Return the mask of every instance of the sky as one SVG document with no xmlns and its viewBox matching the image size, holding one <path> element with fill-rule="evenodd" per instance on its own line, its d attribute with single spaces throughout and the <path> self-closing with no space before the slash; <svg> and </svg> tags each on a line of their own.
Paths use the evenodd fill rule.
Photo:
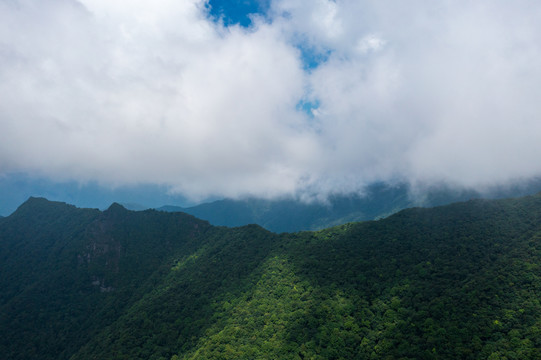
<svg viewBox="0 0 541 360">
<path fill-rule="evenodd" d="M 431 1 L 349 0 L 252 0 L 248 1 L 160 0 L 149 1 L 91 0 L 0 0 L 0 202 L 16 202 L 29 194 L 78 199 L 86 205 L 93 198 L 135 198 L 142 193 L 159 201 L 191 203 L 222 197 L 274 197 L 323 198 L 329 194 L 362 192 L 366 185 L 377 181 L 448 185 L 478 189 L 541 176 L 541 128 L 541 2 L 532 0 Z"/>
</svg>

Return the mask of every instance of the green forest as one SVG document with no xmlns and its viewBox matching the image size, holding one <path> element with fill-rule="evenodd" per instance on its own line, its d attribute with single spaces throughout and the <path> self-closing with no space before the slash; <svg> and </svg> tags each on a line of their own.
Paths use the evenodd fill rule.
<svg viewBox="0 0 541 360">
<path fill-rule="evenodd" d="M 541 194 L 516 199 L 467 201 L 439 207 L 407 209 L 382 220 L 351 223 L 318 231 L 275 234 L 255 225 L 232 228 L 213 226 L 190 215 L 149 210 L 134 212 L 114 203 L 107 211 L 84 209 L 40 198 L 31 198 L 14 213 L 0 220 L 0 353 L 4 359 L 146 359 L 163 360 L 202 359 L 541 359 Z"/>
</svg>

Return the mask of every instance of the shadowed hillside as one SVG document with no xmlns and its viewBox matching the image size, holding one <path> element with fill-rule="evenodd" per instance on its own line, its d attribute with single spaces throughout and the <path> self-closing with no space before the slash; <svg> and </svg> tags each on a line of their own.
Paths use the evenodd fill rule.
<svg viewBox="0 0 541 360">
<path fill-rule="evenodd" d="M 82 209 L 41 199 L 31 199 L 10 216 L 0 221 L 0 279 L 2 287 L 0 309 L 1 351 L 6 359 L 307 359 L 536 359 L 541 358 L 541 195 L 517 199 L 469 201 L 431 209 L 409 208 L 383 220 L 348 224 L 320 231 L 277 235 L 254 225 L 231 229 L 216 227 L 185 214 L 151 211 L 131 212 L 115 204 L 105 211 Z"/>
</svg>

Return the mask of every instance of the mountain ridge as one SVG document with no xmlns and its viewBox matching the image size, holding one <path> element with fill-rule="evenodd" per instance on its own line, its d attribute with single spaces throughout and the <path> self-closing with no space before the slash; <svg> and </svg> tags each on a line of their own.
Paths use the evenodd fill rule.
<svg viewBox="0 0 541 360">
<path fill-rule="evenodd" d="M 103 322 L 83 321 L 83 331 L 88 331 L 107 322 L 124 308 L 124 303 L 146 287 L 154 274 L 163 266 L 162 261 L 175 249 L 184 247 L 191 248 L 197 247 L 197 234 L 209 226 L 207 222 L 198 220 L 187 214 L 175 214 L 171 217 L 154 211 L 131 212 L 116 203 L 103 212 L 95 209 L 82 209 L 60 202 L 51 202 L 42 198 L 30 198 L 11 215 L 2 221 L 4 227 L 0 233 L 0 251 L 2 263 L 2 278 L 11 280 L 1 282 L 5 297 L 0 297 L 1 313 L 8 319 L 14 318 L 9 309 L 25 309 L 25 303 L 34 304 L 35 310 L 25 310 L 29 315 L 37 316 L 36 311 L 45 308 L 50 315 L 41 321 L 33 320 L 35 328 L 42 330 L 65 312 L 76 319 L 105 311 Z M 41 339 L 29 341 L 26 357 L 39 356 L 31 353 L 34 344 L 46 341 L 53 347 L 64 337 L 74 346 L 82 344 L 77 341 L 78 335 L 71 329 L 76 323 L 47 337 L 42 334 Z M 53 301 L 46 306 L 41 303 L 39 293 L 67 294 L 64 301 L 70 304 L 71 312 Z M 2 346 L 9 342 L 17 343 L 17 338 L 12 338 L 13 334 L 3 327 L 6 336 Z M 14 234 L 9 228 L 19 229 Z M 145 224 L 154 224 L 146 230 Z M 11 352 L 2 350 L 5 355 Z"/>
<path fill-rule="evenodd" d="M 541 304 L 538 300 L 541 292 L 541 193 L 517 199 L 474 200 L 431 208 L 409 208 L 381 220 L 350 223 L 326 229 L 277 235 L 255 224 L 236 228 L 216 227 L 187 214 L 155 211 L 130 211 L 117 204 L 104 211 L 85 209 L 43 199 L 30 199 L 0 224 L 0 330 L 5 335 L 0 341 L 0 350 L 6 359 L 161 359 L 338 358 L 469 359 L 502 357 L 532 359 L 541 357 Z"/>
<path fill-rule="evenodd" d="M 257 198 L 250 198 L 238 200 L 225 199 L 190 207 L 162 206 L 156 210 L 173 212 L 177 211 L 189 213 L 199 218 L 207 220 L 214 225 L 234 227 L 252 223 L 256 223 L 276 233 L 312 230 L 317 230 L 349 222 L 373 220 L 386 217 L 400 210 L 417 206 L 432 207 L 477 198 L 483 198 L 494 199 L 523 196 L 538 192 L 541 188 L 541 180 L 537 179 L 526 183 L 520 183 L 512 187 L 495 187 L 483 193 L 472 190 L 456 190 L 445 186 L 429 188 L 421 194 L 406 184 L 391 185 L 383 183 L 375 183 L 367 187 L 364 194 L 335 195 L 331 196 L 324 202 L 317 201 L 307 202 L 296 199 L 285 199 L 269 200 Z"/>
</svg>

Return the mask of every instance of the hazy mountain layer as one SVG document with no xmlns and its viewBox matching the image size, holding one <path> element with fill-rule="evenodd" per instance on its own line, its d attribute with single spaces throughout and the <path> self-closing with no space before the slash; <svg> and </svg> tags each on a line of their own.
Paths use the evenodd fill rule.
<svg viewBox="0 0 541 360">
<path fill-rule="evenodd" d="M 131 212 L 115 204 L 104 213 L 32 198 L 10 216 L 0 220 L 0 330 L 0 351 L 6 359 L 399 359 L 540 359 L 541 351 L 541 194 L 519 199 L 470 201 L 437 208 L 404 210 L 383 220 L 349 224 L 316 232 L 276 235 L 254 225 L 231 229 L 211 226 L 186 214 L 153 211 Z"/>
<path fill-rule="evenodd" d="M 209 221 L 212 225 L 220 225 L 232 227 L 250 224 L 257 224 L 269 230 L 277 233 L 310 230 L 318 230 L 350 222 L 372 220 L 386 217 L 403 209 L 416 206 L 431 207 L 477 198 L 493 199 L 523 196 L 533 194 L 541 190 L 541 179 L 534 179 L 529 181 L 519 182 L 512 186 L 498 187 L 493 187 L 482 193 L 474 190 L 459 189 L 443 186 L 436 186 L 414 190 L 408 184 L 391 185 L 383 183 L 375 183 L 367 187 L 363 194 L 336 195 L 330 197 L 324 202 L 315 201 L 307 202 L 294 199 L 282 199 L 268 200 L 255 198 L 240 200 L 226 199 L 187 208 L 171 206 L 163 206 L 157 210 L 172 212 L 185 212 Z"/>
</svg>

